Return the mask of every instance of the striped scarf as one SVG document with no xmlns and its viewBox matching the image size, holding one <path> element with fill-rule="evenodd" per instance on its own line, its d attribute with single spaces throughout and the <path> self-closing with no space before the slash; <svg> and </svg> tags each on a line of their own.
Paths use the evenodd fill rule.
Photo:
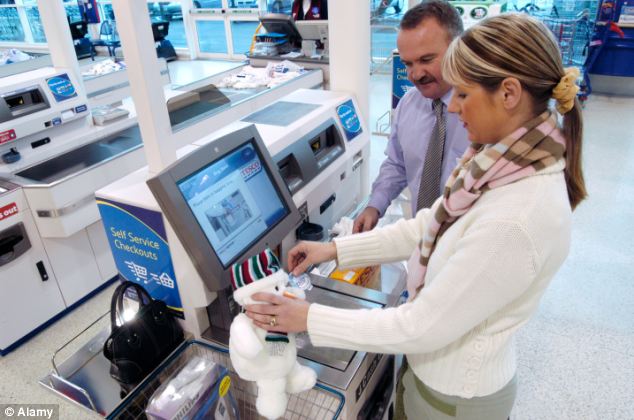
<svg viewBox="0 0 634 420">
<path fill-rule="evenodd" d="M 241 263 L 236 263 L 231 268 L 230 279 L 234 291 L 240 288 L 269 276 L 276 272 L 280 269 L 281 265 L 276 255 L 268 248 L 258 254 L 246 259 Z"/>
<path fill-rule="evenodd" d="M 550 111 L 546 111 L 495 144 L 485 146 L 474 143 L 467 149 L 446 183 L 442 200 L 436 202 L 432 209 L 434 215 L 409 263 L 410 270 L 407 288 L 411 301 L 423 286 L 428 263 L 437 243 L 443 234 L 457 219 L 468 211 L 482 194 L 488 190 L 509 184 L 534 174 L 538 171 L 554 164 L 563 158 L 565 150 L 565 140 L 558 128 L 555 114 Z"/>
</svg>

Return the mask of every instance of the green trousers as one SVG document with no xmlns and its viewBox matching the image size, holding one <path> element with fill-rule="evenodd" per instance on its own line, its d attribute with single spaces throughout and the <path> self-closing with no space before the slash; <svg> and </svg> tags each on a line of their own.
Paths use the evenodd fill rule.
<svg viewBox="0 0 634 420">
<path fill-rule="evenodd" d="M 469 399 L 442 394 L 426 386 L 404 362 L 405 367 L 400 370 L 397 391 L 394 420 L 405 420 L 409 418 L 413 420 L 505 420 L 509 418 L 515 400 L 517 389 L 517 381 L 515 377 L 500 390 L 493 394 L 481 397 L 474 397 Z"/>
</svg>

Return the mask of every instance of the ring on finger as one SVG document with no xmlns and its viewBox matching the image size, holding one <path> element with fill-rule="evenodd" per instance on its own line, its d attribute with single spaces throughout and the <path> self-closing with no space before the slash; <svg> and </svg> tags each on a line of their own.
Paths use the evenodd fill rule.
<svg viewBox="0 0 634 420">
<path fill-rule="evenodd" d="M 269 324 L 271 327 L 275 327 L 277 324 L 277 320 L 275 315 L 272 315 L 270 321 L 269 320 Z"/>
</svg>

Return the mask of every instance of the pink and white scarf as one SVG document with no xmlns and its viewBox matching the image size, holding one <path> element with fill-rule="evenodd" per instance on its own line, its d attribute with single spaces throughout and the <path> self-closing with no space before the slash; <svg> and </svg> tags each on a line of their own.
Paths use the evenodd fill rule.
<svg viewBox="0 0 634 420">
<path fill-rule="evenodd" d="M 408 263 L 409 272 L 407 285 L 409 300 L 413 300 L 417 293 L 424 285 L 428 262 L 441 236 L 456 220 L 470 209 L 482 194 L 488 190 L 509 184 L 534 174 L 538 171 L 554 164 L 565 155 L 565 140 L 558 128 L 555 114 L 550 111 L 546 111 L 495 144 L 489 145 L 472 144 L 464 153 L 458 165 L 453 171 L 445 186 L 442 200 L 436 202 L 432 209 L 434 216 Z"/>
</svg>

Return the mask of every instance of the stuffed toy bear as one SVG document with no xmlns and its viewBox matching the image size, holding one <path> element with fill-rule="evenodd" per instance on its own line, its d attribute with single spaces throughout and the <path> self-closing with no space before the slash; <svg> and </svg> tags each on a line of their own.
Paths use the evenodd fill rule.
<svg viewBox="0 0 634 420">
<path fill-rule="evenodd" d="M 256 408 L 259 414 L 269 419 L 276 419 L 284 414 L 288 400 L 288 393 L 298 393 L 312 388 L 316 382 L 316 374 L 312 369 L 300 365 L 296 359 L 297 355 L 295 335 L 267 331 L 256 326 L 244 313 L 240 313 L 231 323 L 229 346 L 231 360 L 234 368 L 242 379 L 256 382 L 258 389 Z M 257 292 L 267 292 L 281 295 L 287 290 L 297 298 L 305 299 L 305 294 L 301 289 L 287 288 L 288 274 L 280 268 L 279 261 L 272 251 L 268 249 L 259 254 L 233 266 L 231 272 L 231 280 L 234 291 L 233 296 L 235 301 L 242 306 L 256 302 L 250 297 Z"/>
</svg>

